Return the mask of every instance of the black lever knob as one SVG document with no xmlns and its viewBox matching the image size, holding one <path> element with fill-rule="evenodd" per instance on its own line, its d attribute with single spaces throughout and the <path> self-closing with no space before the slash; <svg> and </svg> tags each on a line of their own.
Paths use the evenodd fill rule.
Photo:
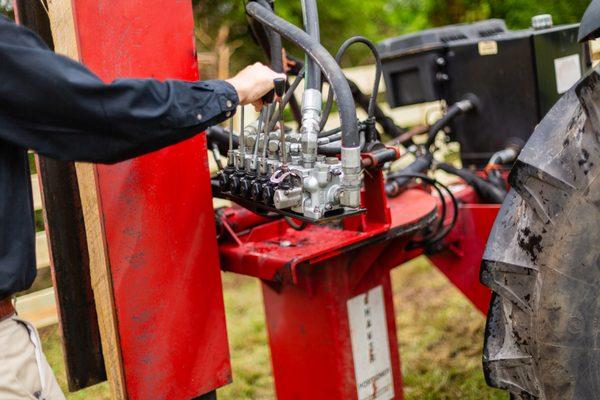
<svg viewBox="0 0 600 400">
<path fill-rule="evenodd" d="M 271 104 L 274 102 L 275 94 L 275 90 L 272 90 L 269 92 L 261 98 L 263 104 Z"/>
<path fill-rule="evenodd" d="M 282 78 L 278 78 L 274 79 L 274 85 L 275 89 L 274 90 L 275 94 L 278 98 L 282 98 L 284 96 L 286 88 L 286 79 Z"/>
</svg>

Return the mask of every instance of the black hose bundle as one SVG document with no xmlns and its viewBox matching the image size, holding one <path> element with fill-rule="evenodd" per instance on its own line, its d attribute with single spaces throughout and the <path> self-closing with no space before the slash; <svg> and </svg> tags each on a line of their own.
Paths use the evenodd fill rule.
<svg viewBox="0 0 600 400">
<path fill-rule="evenodd" d="M 388 196 L 393 198 L 399 196 L 412 180 L 410 175 L 415 174 L 422 174 L 429 170 L 433 161 L 433 155 L 428 152 L 421 156 L 417 157 L 415 161 L 401 171 L 388 174 L 386 185 L 386 191 Z"/>
<path fill-rule="evenodd" d="M 474 173 L 465 169 L 459 169 L 445 163 L 439 163 L 437 168 L 448 173 L 459 177 L 465 181 L 468 185 L 472 186 L 483 201 L 490 204 L 502 204 L 507 194 L 507 190 L 493 183 L 488 181 Z"/>
<path fill-rule="evenodd" d="M 246 7 L 248 14 L 262 24 L 278 33 L 296 44 L 305 51 L 308 56 L 316 63 L 326 76 L 338 100 L 342 129 L 342 145 L 346 148 L 355 148 L 360 146 L 360 137 L 357 124 L 356 109 L 352 93 L 343 73 L 335 60 L 321 44 L 301 29 L 277 16 L 269 9 L 256 2 L 249 2 Z"/>
<path fill-rule="evenodd" d="M 271 64 L 271 68 L 276 72 L 280 73 L 284 72 L 283 59 L 283 48 L 281 36 L 271 29 L 266 28 L 262 25 L 257 23 L 250 18 L 249 23 L 251 33 L 257 43 L 261 46 L 268 57 Z M 252 0 L 273 12 L 273 4 L 267 0 Z"/>
<path fill-rule="evenodd" d="M 411 242 L 410 248 L 427 247 L 440 243 L 452 230 L 456 225 L 459 214 L 459 205 L 457 199 L 449 188 L 437 180 L 421 173 L 399 172 L 395 177 L 410 180 L 419 179 L 423 183 L 433 188 L 437 193 L 441 202 L 441 213 L 435 230 L 419 241 Z M 446 201 L 447 198 L 450 198 L 453 208 L 452 220 L 446 228 L 445 224 L 448 213 Z M 444 196 L 444 191 L 448 195 Z"/>
</svg>

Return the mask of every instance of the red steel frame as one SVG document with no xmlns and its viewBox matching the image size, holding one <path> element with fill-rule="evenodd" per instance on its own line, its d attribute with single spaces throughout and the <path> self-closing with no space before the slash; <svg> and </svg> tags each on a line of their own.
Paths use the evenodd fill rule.
<svg viewBox="0 0 600 400">
<path fill-rule="evenodd" d="M 363 204 L 367 211 L 366 215 L 350 218 L 337 227 L 311 226 L 300 232 L 293 230 L 283 220 L 268 221 L 240 208 L 220 210 L 221 230 L 220 250 L 224 270 L 261 278 L 277 396 L 278 400 L 356 400 L 403 399 L 402 382 L 390 276 L 390 270 L 422 254 L 424 250 L 407 248 L 408 244 L 423 226 L 429 225 L 435 217 L 439 200 L 422 189 L 410 189 L 395 199 L 388 200 L 384 193 L 382 172 L 370 171 L 366 175 Z M 461 202 L 459 219 L 455 228 L 447 238 L 442 251 L 429 257 L 482 313 L 486 313 L 491 293 L 479 283 L 479 267 L 487 238 L 499 209 L 499 205 L 482 205 L 471 188 L 462 184 L 453 186 L 452 190 Z M 348 301 L 377 287 L 382 287 L 390 360 L 394 396 L 387 387 L 377 387 L 378 380 L 366 381 L 372 387 L 371 394 L 358 396 L 348 308 Z"/>
</svg>

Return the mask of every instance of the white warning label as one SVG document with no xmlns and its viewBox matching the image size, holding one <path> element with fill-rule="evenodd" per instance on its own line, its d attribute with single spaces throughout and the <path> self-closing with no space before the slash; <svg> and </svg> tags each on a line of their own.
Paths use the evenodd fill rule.
<svg viewBox="0 0 600 400">
<path fill-rule="evenodd" d="M 394 398 L 394 389 L 390 355 L 385 306 L 382 286 L 378 286 L 366 293 L 351 299 L 347 302 L 354 364 L 357 387 L 358 400 L 389 400 Z"/>
<path fill-rule="evenodd" d="M 582 75 L 580 58 L 578 54 L 557 59 L 554 60 L 555 67 L 557 90 L 559 94 L 565 93 L 576 83 L 581 79 Z"/>
</svg>

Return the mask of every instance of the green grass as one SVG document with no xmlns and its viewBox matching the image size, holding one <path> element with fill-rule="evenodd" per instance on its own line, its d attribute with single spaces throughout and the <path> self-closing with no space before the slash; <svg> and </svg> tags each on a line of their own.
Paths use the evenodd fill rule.
<svg viewBox="0 0 600 400">
<path fill-rule="evenodd" d="M 420 258 L 393 271 L 394 294 L 406 400 L 430 400 L 437 399 L 460 400 L 507 399 L 505 394 L 486 387 L 481 370 L 481 358 L 484 318 L 426 259 Z M 218 391 L 218 400 L 268 400 L 275 399 L 260 287 L 257 280 L 225 273 L 224 278 L 225 299 L 234 377 L 234 383 Z M 45 350 L 63 388 L 67 387 L 57 327 L 42 331 Z M 107 384 L 102 384 L 81 392 L 68 395 L 68 399 L 108 399 Z"/>
</svg>

